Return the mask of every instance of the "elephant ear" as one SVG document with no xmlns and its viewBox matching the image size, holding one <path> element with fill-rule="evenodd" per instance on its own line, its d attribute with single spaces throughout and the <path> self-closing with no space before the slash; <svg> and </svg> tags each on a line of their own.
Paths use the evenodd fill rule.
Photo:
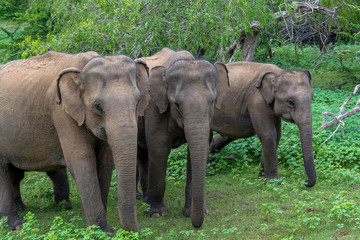
<svg viewBox="0 0 360 240">
<path fill-rule="evenodd" d="M 303 73 L 306 73 L 304 74 L 308 77 L 310 86 L 311 86 L 311 77 L 312 79 L 311 74 L 308 70 L 304 70 Z"/>
<path fill-rule="evenodd" d="M 137 72 L 136 76 L 137 80 L 137 86 L 140 92 L 140 98 L 139 102 L 137 106 L 137 112 L 138 116 L 144 116 L 144 112 L 149 103 L 150 99 L 149 86 L 148 82 L 149 78 L 149 70 L 145 62 L 141 61 L 142 60 L 136 60 Z"/>
<path fill-rule="evenodd" d="M 80 79 L 80 75 L 81 71 L 76 68 L 67 68 L 62 71 L 59 75 L 57 79 L 57 104 L 60 104 L 65 112 L 78 123 L 79 126 L 83 125 L 85 121 L 85 107 L 81 96 Z"/>
<path fill-rule="evenodd" d="M 167 109 L 169 104 L 167 97 L 167 85 L 165 81 L 165 67 L 163 66 L 159 66 L 152 68 L 149 80 L 150 86 L 150 95 L 153 100 L 159 109 L 160 113 L 164 113 Z"/>
<path fill-rule="evenodd" d="M 218 62 L 214 64 L 217 70 L 217 81 L 216 85 L 217 91 L 218 92 L 217 95 L 215 102 L 215 107 L 220 110 L 222 101 L 226 93 L 228 92 L 230 85 L 229 83 L 228 70 L 225 64 Z"/>
<path fill-rule="evenodd" d="M 275 97 L 274 90 L 276 80 L 276 76 L 275 74 L 271 72 L 268 72 L 266 73 L 260 77 L 260 79 L 257 83 L 256 87 L 260 92 L 267 104 L 271 104 L 274 100 Z"/>
</svg>

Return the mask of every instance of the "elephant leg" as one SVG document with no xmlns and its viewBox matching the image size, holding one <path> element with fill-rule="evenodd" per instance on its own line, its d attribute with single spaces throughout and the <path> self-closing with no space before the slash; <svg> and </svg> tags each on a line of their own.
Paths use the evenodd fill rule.
<svg viewBox="0 0 360 240">
<path fill-rule="evenodd" d="M 26 205 L 23 202 L 21 196 L 20 187 L 20 183 L 24 177 L 24 171 L 20 169 L 13 167 L 15 166 L 10 165 L 10 170 L 13 171 L 14 175 L 13 184 L 13 195 L 15 204 L 18 211 L 24 210 L 26 209 Z"/>
<path fill-rule="evenodd" d="M 138 162 L 137 167 L 137 180 L 140 180 L 141 187 L 143 195 L 143 202 L 147 202 L 147 198 L 148 182 L 149 181 L 148 179 L 149 163 L 148 154 L 147 150 L 140 147 L 138 147 L 137 162 Z M 139 199 L 141 199 L 141 195 L 139 191 L 137 189 L 137 198 L 139 193 Z"/>
<path fill-rule="evenodd" d="M 97 164 L 97 170 L 101 192 L 101 195 L 102 199 L 105 209 L 107 208 L 107 202 L 110 185 L 111 184 L 112 172 L 114 168 L 114 164 L 111 150 L 110 146 L 106 143 L 102 143 L 98 146 L 96 150 Z"/>
<path fill-rule="evenodd" d="M 281 121 L 279 121 L 275 124 L 276 130 L 276 153 L 278 148 L 278 147 L 281 137 Z M 264 166 L 264 159 L 262 156 L 261 161 L 261 169 L 259 173 L 258 177 L 265 177 Z"/>
<path fill-rule="evenodd" d="M 266 180 L 279 179 L 278 171 L 278 167 L 277 148 L 278 131 L 276 127 L 280 119 L 276 119 L 276 116 L 269 115 L 271 116 L 262 116 L 261 118 L 258 116 L 252 116 L 252 120 L 255 131 L 260 139 L 262 146 L 262 164 L 264 171 Z M 251 112 L 250 115 L 251 117 Z"/>
<path fill-rule="evenodd" d="M 63 168 L 58 170 L 46 172 L 46 173 L 52 181 L 54 194 L 55 196 L 55 203 L 59 204 L 64 201 L 66 202 L 66 208 L 72 208 L 72 204 L 69 198 L 70 189 L 68 179 L 66 168 Z"/>
<path fill-rule="evenodd" d="M 221 136 L 220 134 L 215 136 L 214 136 L 211 141 L 209 148 L 210 153 L 215 153 L 216 150 L 218 150 L 218 151 L 225 147 L 225 146 L 234 140 L 226 136 Z"/>
<path fill-rule="evenodd" d="M 167 161 L 171 148 L 167 142 L 161 142 L 158 141 L 155 143 L 148 144 L 150 145 L 154 144 L 157 145 L 149 148 L 149 181 L 147 195 L 147 202 L 150 206 L 150 210 L 147 212 L 150 216 L 155 217 L 163 216 L 168 215 L 169 211 L 168 207 L 164 204 L 164 197 L 166 185 L 166 175 Z M 161 148 L 157 146 L 162 146 Z"/>
<path fill-rule="evenodd" d="M 0 188 L 0 217 L 8 217 L 8 225 L 10 229 L 16 230 L 20 230 L 22 226 L 23 221 L 22 220 L 17 213 L 16 205 L 14 199 L 14 191 L 15 193 L 14 185 L 15 187 L 14 181 L 15 177 L 14 176 L 15 172 L 6 164 L 0 164 L 0 183 L 1 181 Z"/>
<path fill-rule="evenodd" d="M 69 130 L 64 132 L 64 128 L 57 130 L 63 152 L 65 161 L 67 166 L 75 180 L 81 199 L 87 224 L 88 226 L 95 225 L 99 226 L 102 231 L 112 232 L 112 229 L 108 225 L 106 217 L 106 211 L 102 196 L 102 193 L 99 181 L 95 148 L 95 140 L 91 141 L 89 138 L 88 132 L 84 129 L 76 127 L 71 128 L 71 137 L 69 137 Z"/>
<path fill-rule="evenodd" d="M 191 163 L 191 159 L 189 149 L 189 147 L 187 147 L 187 169 L 186 176 L 187 176 L 186 180 L 185 197 L 185 205 L 182 211 L 182 214 L 187 217 L 189 217 L 191 216 L 191 212 L 192 194 L 192 176 Z M 209 209 L 205 206 L 204 210 L 205 214 L 209 213 Z"/>
</svg>

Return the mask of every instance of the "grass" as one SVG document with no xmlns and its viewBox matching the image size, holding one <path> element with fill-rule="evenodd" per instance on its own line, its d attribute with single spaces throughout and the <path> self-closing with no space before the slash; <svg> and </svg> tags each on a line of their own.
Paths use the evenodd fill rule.
<svg viewBox="0 0 360 240">
<path fill-rule="evenodd" d="M 275 183 L 265 183 L 257 178 L 258 166 L 249 166 L 233 174 L 211 176 L 206 178 L 206 203 L 211 212 L 205 218 L 203 226 L 197 230 L 192 227 L 190 219 L 182 216 L 181 211 L 184 201 L 184 181 L 168 181 L 165 201 L 169 206 L 170 214 L 160 218 L 149 218 L 143 214 L 143 207 L 140 201 L 137 202 L 138 223 L 141 230 L 140 239 L 331 239 L 336 237 L 340 239 L 356 239 L 360 237 L 360 200 L 358 194 L 360 187 L 360 172 L 352 172 L 346 181 L 336 180 L 343 177 L 342 173 L 334 173 L 331 177 L 319 172 L 318 184 L 310 189 L 305 187 L 303 183 L 305 176 L 292 175 L 290 171 L 281 166 L 280 171 L 283 182 L 279 185 Z M 52 200 L 51 182 L 41 173 L 29 173 L 23 185 L 24 201 L 29 208 L 20 214 L 24 216 L 29 210 L 35 217 L 37 221 L 32 227 L 40 229 L 36 236 L 47 235 L 56 216 L 60 216 L 64 222 L 70 222 L 75 228 L 85 228 L 85 222 L 79 196 L 72 179 L 71 200 L 74 206 L 72 210 L 65 210 L 55 205 Z M 108 209 L 108 221 L 111 226 L 119 228 L 117 209 L 116 187 L 112 186 L 110 191 Z M 1 226 L 0 233 L 7 233 L 5 226 Z M 35 184 L 28 184 L 29 181 L 36 181 Z"/>
</svg>

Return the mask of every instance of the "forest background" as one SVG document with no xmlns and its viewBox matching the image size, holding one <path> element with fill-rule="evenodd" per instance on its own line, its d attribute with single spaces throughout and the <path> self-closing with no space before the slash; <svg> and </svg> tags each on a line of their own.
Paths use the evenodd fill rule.
<svg viewBox="0 0 360 240">
<path fill-rule="evenodd" d="M 162 219 L 148 219 L 143 213 L 147 206 L 138 201 L 138 216 L 141 233 L 128 233 L 119 229 L 116 205 L 116 181 L 112 183 L 108 210 L 109 222 L 118 230 L 116 237 L 134 239 L 203 239 L 212 238 L 235 239 L 354 239 L 360 237 L 360 121 L 358 115 L 353 115 L 343 120 L 345 124 L 325 143 L 326 139 L 335 131 L 338 124 L 325 130 L 321 128 L 323 121 L 321 112 L 338 113 L 340 106 L 360 81 L 360 6 L 357 0 L 319 0 L 312 2 L 268 0 L 235 0 L 231 1 L 213 0 L 203 1 L 197 0 L 127 0 L 123 1 L 107 0 L 52 0 L 0 0 L 0 64 L 41 54 L 51 50 L 72 53 L 87 51 L 96 51 L 100 54 L 126 54 L 133 58 L 151 55 L 166 47 L 178 50 L 189 50 L 194 56 L 225 63 L 244 60 L 271 63 L 290 69 L 308 69 L 312 75 L 312 85 L 314 90 L 313 111 L 314 156 L 318 174 L 318 182 L 314 188 L 308 189 L 302 184 L 305 178 L 298 129 L 294 124 L 283 123 L 278 155 L 282 184 L 265 184 L 257 176 L 261 154 L 260 141 L 255 137 L 235 141 L 222 150 L 212 155 L 207 171 L 206 193 L 207 205 L 210 210 L 203 227 L 198 230 L 192 228 L 189 220 L 180 214 L 183 197 L 186 161 L 186 147 L 182 146 L 171 153 L 168 166 L 168 179 L 166 200 L 172 214 Z M 80 200 L 73 180 L 71 198 L 74 206 L 73 210 L 65 210 L 53 204 L 51 184 L 43 173 L 28 173 L 22 185 L 23 196 L 28 209 L 20 214 L 27 219 L 23 229 L 17 232 L 7 231 L 4 219 L 0 220 L 0 234 L 8 239 L 47 239 L 92 238 L 105 239 L 109 237 L 94 228 L 86 229 Z M 348 104 L 345 111 L 354 109 L 358 98 L 357 94 Z M 333 120 L 329 116 L 326 121 Z"/>
</svg>

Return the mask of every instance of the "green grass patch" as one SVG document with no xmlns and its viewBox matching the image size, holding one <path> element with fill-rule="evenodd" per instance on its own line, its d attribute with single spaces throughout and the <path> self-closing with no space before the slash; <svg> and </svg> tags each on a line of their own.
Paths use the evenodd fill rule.
<svg viewBox="0 0 360 240">
<path fill-rule="evenodd" d="M 360 187 L 360 172 L 350 172 L 347 179 L 340 181 L 335 180 L 344 177 L 342 172 L 333 172 L 331 178 L 320 173 L 318 183 L 313 189 L 306 188 L 303 183 L 304 178 L 299 178 L 284 167 L 279 168 L 283 179 L 282 184 L 272 183 L 266 183 L 257 178 L 257 167 L 249 166 L 234 174 L 212 176 L 206 178 L 206 204 L 210 211 L 206 216 L 203 226 L 197 230 L 192 227 L 190 219 L 180 215 L 184 202 L 184 181 L 176 180 L 168 181 L 165 201 L 169 207 L 171 213 L 165 217 L 157 218 L 149 218 L 143 214 L 144 207 L 140 201 L 137 202 L 137 212 L 140 231 L 138 235 L 119 231 L 123 238 L 134 239 L 305 239 L 330 239 L 336 237 L 350 239 L 360 238 L 360 200 L 358 194 Z M 91 238 L 98 236 L 102 239 L 108 239 L 101 232 L 85 228 L 85 222 L 79 196 L 72 180 L 72 187 L 71 200 L 74 205 L 73 210 L 65 210 L 55 205 L 50 197 L 46 197 L 51 188 L 44 189 L 35 184 L 36 188 L 27 191 L 27 195 L 24 199 L 29 208 L 20 214 L 27 219 L 23 229 L 17 232 L 8 231 L 3 221 L 0 230 L 0 234 L 8 239 L 46 239 Z M 109 197 L 108 211 L 107 215 L 109 223 L 118 230 L 119 224 L 117 209 L 116 186 L 112 186 Z M 29 173 L 26 180 L 47 181 L 45 175 L 40 173 Z M 27 182 L 23 183 L 25 192 L 27 188 Z M 44 186 L 52 186 L 49 181 Z"/>
</svg>

